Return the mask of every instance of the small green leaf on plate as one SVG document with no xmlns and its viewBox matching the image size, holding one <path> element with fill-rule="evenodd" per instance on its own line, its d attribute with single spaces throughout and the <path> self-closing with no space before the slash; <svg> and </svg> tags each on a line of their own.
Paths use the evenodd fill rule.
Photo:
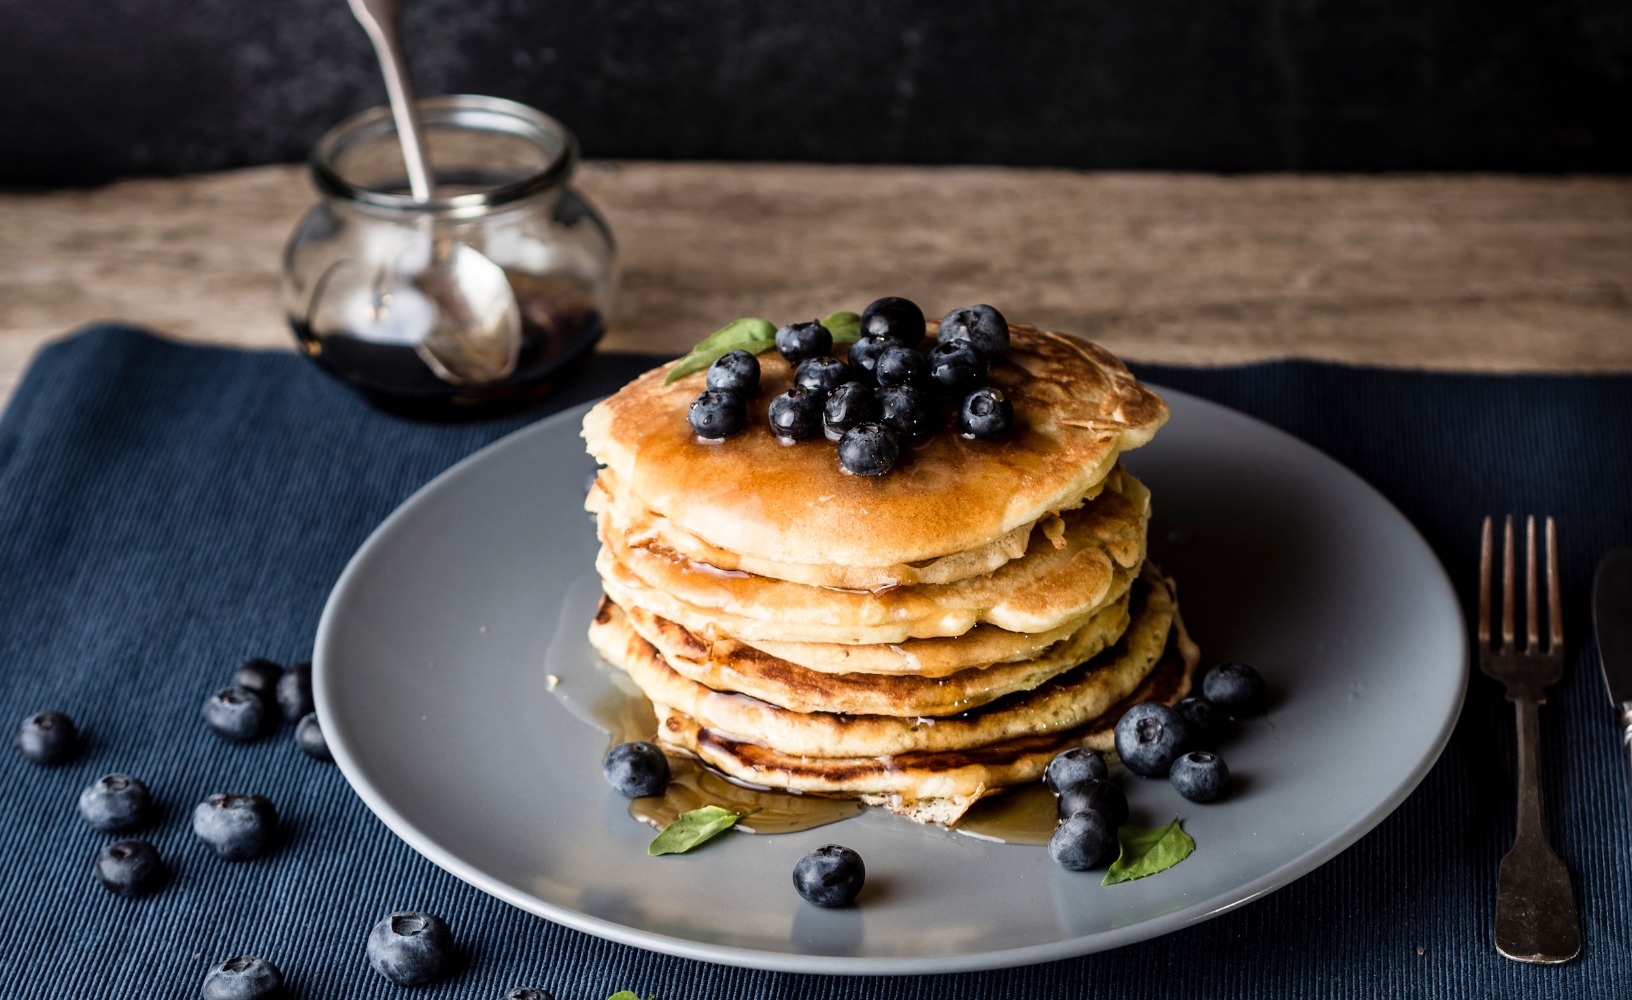
<svg viewBox="0 0 1632 1000">
<path fill-rule="evenodd" d="M 744 814 L 712 805 L 684 813 L 664 828 L 648 846 L 648 855 L 653 856 L 686 852 L 733 826 Z"/>
<path fill-rule="evenodd" d="M 728 324 L 696 345 L 664 378 L 665 386 L 684 376 L 706 368 L 720 357 L 734 350 L 743 349 L 756 355 L 775 346 L 776 327 L 762 318 L 742 318 Z"/>
<path fill-rule="evenodd" d="M 633 991 L 626 990 L 615 993 L 607 999 L 609 1000 L 642 1000 L 640 996 Z M 644 1000 L 656 1000 L 655 995 L 648 995 Z"/>
<path fill-rule="evenodd" d="M 860 339 L 860 315 L 852 311 L 839 311 L 831 314 L 822 321 L 822 325 L 831 333 L 834 344 L 847 344 L 854 343 Z"/>
<path fill-rule="evenodd" d="M 1176 817 L 1169 825 L 1159 828 L 1144 828 L 1125 823 L 1118 831 L 1120 853 L 1102 881 L 1102 885 L 1110 885 L 1144 877 L 1170 868 L 1189 856 L 1195 848 L 1194 840 L 1182 830 L 1180 820 Z"/>
</svg>

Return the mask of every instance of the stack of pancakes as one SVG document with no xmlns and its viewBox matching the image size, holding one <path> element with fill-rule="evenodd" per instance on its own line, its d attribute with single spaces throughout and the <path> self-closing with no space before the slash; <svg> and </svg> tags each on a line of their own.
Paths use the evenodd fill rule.
<svg viewBox="0 0 1632 1000">
<path fill-rule="evenodd" d="M 1145 561 L 1149 500 L 1145 487 L 1117 462 L 1120 451 L 1145 444 L 1167 418 L 1167 406 L 1103 349 L 1076 338 L 1015 324 L 1007 360 L 993 365 L 989 378 L 1015 404 L 1016 430 L 1002 441 L 970 440 L 948 428 L 907 449 L 896 469 L 878 478 L 847 475 L 827 440 L 782 444 L 763 422 L 764 403 L 793 384 L 791 368 L 778 354 L 762 354 L 761 386 L 746 433 L 713 444 L 697 439 L 686 419 L 687 406 L 703 387 L 702 372 L 663 385 L 669 365 L 647 373 L 593 408 L 583 421 L 588 450 L 603 465 L 588 499 L 602 542 L 596 565 L 606 594 L 589 632 L 596 650 L 632 677 L 656 708 L 660 743 L 744 783 L 798 792 L 861 798 L 927 822 L 953 823 L 979 797 L 1038 777 L 1051 756 L 1073 745 L 1111 750 L 1114 722 L 1134 702 L 1182 697 L 1198 656 L 1178 617 L 1173 583 Z"/>
</svg>

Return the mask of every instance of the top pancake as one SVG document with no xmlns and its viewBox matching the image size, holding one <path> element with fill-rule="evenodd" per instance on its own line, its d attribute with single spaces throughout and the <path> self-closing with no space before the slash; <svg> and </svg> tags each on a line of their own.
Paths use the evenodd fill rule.
<svg viewBox="0 0 1632 1000">
<path fill-rule="evenodd" d="M 876 477 L 849 476 L 838 465 L 834 444 L 822 438 L 784 446 L 770 431 L 763 416 L 769 401 L 792 384 L 792 370 L 776 352 L 761 354 L 761 391 L 749 404 L 749 430 L 724 442 L 706 443 L 696 437 L 686 419 L 688 405 L 705 386 L 703 371 L 662 386 L 669 364 L 648 372 L 590 410 L 583 423 L 588 449 L 640 505 L 716 548 L 776 563 L 878 567 L 932 560 L 988 545 L 1012 531 L 1081 502 L 1114 466 L 1119 452 L 1147 443 L 1168 416 L 1166 403 L 1139 384 L 1116 358 L 1090 342 L 1024 325 L 1011 325 L 1012 345 L 1006 360 L 992 367 L 988 381 L 1007 392 L 1015 408 L 1016 432 L 996 441 L 969 440 L 947 429 L 908 449 L 892 472 Z"/>
</svg>

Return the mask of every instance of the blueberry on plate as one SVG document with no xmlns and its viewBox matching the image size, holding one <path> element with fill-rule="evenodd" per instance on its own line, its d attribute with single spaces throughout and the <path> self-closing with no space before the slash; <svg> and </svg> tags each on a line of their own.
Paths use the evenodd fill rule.
<svg viewBox="0 0 1632 1000">
<path fill-rule="evenodd" d="M 990 361 L 1004 357 L 1010 345 L 1010 334 L 1007 321 L 999 311 L 990 305 L 980 304 L 956 310 L 945 317 L 939 326 L 938 339 L 941 343 L 966 341 Z"/>
<path fill-rule="evenodd" d="M 1222 710 L 1202 696 L 1192 694 L 1180 700 L 1173 707 L 1184 721 L 1187 735 L 1186 750 L 1209 750 L 1214 748 L 1227 731 L 1230 720 Z"/>
<path fill-rule="evenodd" d="M 1173 762 L 1169 777 L 1174 788 L 1186 799 L 1200 803 L 1217 801 L 1227 795 L 1229 782 L 1229 772 L 1222 757 L 1210 751 L 1192 751 L 1181 756 Z"/>
<path fill-rule="evenodd" d="M 94 864 L 96 876 L 105 888 L 118 895 L 132 897 L 144 895 L 159 887 L 165 874 L 163 862 L 151 843 L 138 839 L 123 839 L 106 846 L 97 853 Z"/>
<path fill-rule="evenodd" d="M 922 342 L 928 333 L 924 315 L 920 307 L 910 300 L 897 296 L 888 296 L 874 301 L 865 308 L 861 316 L 860 327 L 862 334 L 877 334 L 897 339 L 910 348 Z"/>
<path fill-rule="evenodd" d="M 217 793 L 209 796 L 195 807 L 192 818 L 193 832 L 222 859 L 232 861 L 249 859 L 262 854 L 271 843 L 277 826 L 277 811 L 268 797 L 257 794 Z"/>
<path fill-rule="evenodd" d="M 796 365 L 808 359 L 827 355 L 831 352 L 833 343 L 830 331 L 818 321 L 813 321 L 782 326 L 775 334 L 775 343 L 778 350 L 790 364 Z"/>
<path fill-rule="evenodd" d="M 864 422 L 875 420 L 878 414 L 878 405 L 872 389 L 866 385 L 858 382 L 851 382 L 840 386 L 828 395 L 823 411 L 823 424 L 827 434 L 835 439 L 852 428 Z"/>
<path fill-rule="evenodd" d="M 63 713 L 51 711 L 32 714 L 21 722 L 15 738 L 16 746 L 26 759 L 43 766 L 56 766 L 67 762 L 75 757 L 80 749 L 79 735 L 72 719 Z"/>
<path fill-rule="evenodd" d="M 549 991 L 534 987 L 520 987 L 512 990 L 505 994 L 505 1000 L 555 1000 L 554 995 Z"/>
<path fill-rule="evenodd" d="M 78 810 L 82 818 L 94 828 L 108 832 L 120 832 L 138 828 L 146 823 L 150 817 L 152 805 L 151 795 L 143 782 L 127 774 L 110 773 L 98 779 L 82 791 L 78 800 Z"/>
<path fill-rule="evenodd" d="M 707 369 L 706 384 L 708 389 L 734 392 L 744 399 L 750 398 L 758 392 L 761 372 L 758 359 L 747 350 L 740 349 L 729 352 L 716 359 Z"/>
<path fill-rule="evenodd" d="M 798 386 L 794 386 L 773 398 L 767 409 L 767 419 L 773 433 L 782 441 L 799 441 L 815 437 L 821 432 L 825 395 L 818 391 Z"/>
<path fill-rule="evenodd" d="M 233 686 L 216 691 L 205 702 L 202 709 L 202 717 L 208 729 L 216 735 L 231 742 L 248 742 L 257 738 L 264 728 L 267 713 L 265 703 L 257 693 L 247 688 Z"/>
<path fill-rule="evenodd" d="M 1232 717 L 1240 718 L 1264 712 L 1267 702 L 1267 692 L 1264 680 L 1256 669 L 1245 663 L 1226 661 L 1209 670 L 1202 682 L 1203 695 L 1210 701 Z"/>
<path fill-rule="evenodd" d="M 1044 774 L 1044 780 L 1048 787 L 1058 795 L 1067 787 L 1088 780 L 1102 780 L 1107 778 L 1109 773 L 1108 766 L 1103 756 L 1099 752 L 1089 748 L 1080 746 L 1070 748 L 1058 754 L 1047 764 Z"/>
<path fill-rule="evenodd" d="M 880 352 L 875 365 L 874 378 L 879 386 L 916 385 L 926 377 L 927 366 L 924 356 L 910 346 L 892 345 Z"/>
<path fill-rule="evenodd" d="M 657 795 L 664 791 L 670 776 L 670 766 L 667 758 L 655 744 L 643 741 L 634 741 L 619 744 L 611 748 L 603 758 L 603 774 L 615 790 L 629 798 Z"/>
<path fill-rule="evenodd" d="M 688 421 L 699 438 L 711 441 L 718 441 L 743 432 L 747 426 L 746 406 L 741 396 L 728 390 L 708 389 L 694 399 L 688 408 Z"/>
<path fill-rule="evenodd" d="M 920 441 L 932 435 L 939 426 L 938 409 L 922 389 L 913 385 L 896 385 L 879 389 L 875 395 L 879 406 L 878 422 L 898 435 L 903 440 Z"/>
<path fill-rule="evenodd" d="M 1090 811 L 1098 813 L 1104 817 L 1113 831 L 1126 823 L 1129 817 L 1129 807 L 1125 794 L 1117 784 L 1105 779 L 1088 779 L 1065 787 L 1059 794 L 1057 809 L 1060 819 L 1066 819 L 1080 812 Z"/>
<path fill-rule="evenodd" d="M 1115 728 L 1115 746 L 1124 766 L 1136 773 L 1146 777 L 1166 777 L 1173 761 L 1179 754 L 1186 738 L 1183 720 L 1171 707 L 1158 702 L 1145 702 L 1132 706 L 1118 721 Z"/>
<path fill-rule="evenodd" d="M 1048 843 L 1049 856 L 1060 866 L 1073 871 L 1086 871 L 1098 865 L 1114 852 L 1117 842 L 1115 830 L 1103 814 L 1092 811 L 1083 811 L 1072 815 L 1056 827 Z"/>
<path fill-rule="evenodd" d="M 865 476 L 877 476 L 885 474 L 894 466 L 900 455 L 899 439 L 894 432 L 878 423 L 862 423 L 845 432 L 839 440 L 837 449 L 840 466 L 847 473 Z"/>
<path fill-rule="evenodd" d="M 314 759 L 325 762 L 333 762 L 333 757 L 328 747 L 318 719 L 314 711 L 303 717 L 297 725 L 294 736 L 296 745 L 301 752 Z"/>
<path fill-rule="evenodd" d="M 231 686 L 246 688 L 254 692 L 264 700 L 274 701 L 276 685 L 283 672 L 282 666 L 268 659 L 256 657 L 245 661 L 233 672 Z"/>
<path fill-rule="evenodd" d="M 418 986 L 440 979 L 452 970 L 455 957 L 455 945 L 447 924 L 434 914 L 412 911 L 395 912 L 374 925 L 367 939 L 366 956 L 375 971 L 392 982 L 404 986 Z"/>
<path fill-rule="evenodd" d="M 243 955 L 227 959 L 210 969 L 203 982 L 200 992 L 201 1000 L 270 1000 L 284 996 L 282 972 L 274 965 L 256 956 Z"/>
<path fill-rule="evenodd" d="M 276 686 L 276 701 L 285 720 L 295 722 L 315 710 L 311 680 L 311 662 L 303 661 L 288 668 L 279 679 Z"/>
<path fill-rule="evenodd" d="M 959 423 L 962 433 L 967 437 L 989 440 L 1003 436 L 1013 428 L 1014 412 L 1012 404 L 1002 390 L 994 387 L 987 386 L 976 389 L 965 397 L 959 409 Z"/>
<path fill-rule="evenodd" d="M 937 342 L 926 355 L 928 386 L 944 397 L 959 399 L 980 385 L 987 373 L 987 365 L 983 356 L 965 341 Z"/>
<path fill-rule="evenodd" d="M 805 360 L 798 365 L 794 379 L 796 385 L 815 391 L 824 397 L 841 385 L 851 381 L 853 377 L 851 367 L 842 361 L 830 355 Z"/>
<path fill-rule="evenodd" d="M 815 905 L 828 908 L 844 906 L 852 902 L 863 887 L 865 879 L 865 866 L 860 855 L 852 849 L 838 845 L 825 845 L 803 856 L 793 868 L 793 884 L 803 898 Z"/>
<path fill-rule="evenodd" d="M 871 382 L 874 378 L 877 360 L 888 348 L 902 346 L 900 341 L 890 337 L 877 335 L 864 335 L 850 346 L 847 357 L 854 376 L 859 380 Z"/>
</svg>

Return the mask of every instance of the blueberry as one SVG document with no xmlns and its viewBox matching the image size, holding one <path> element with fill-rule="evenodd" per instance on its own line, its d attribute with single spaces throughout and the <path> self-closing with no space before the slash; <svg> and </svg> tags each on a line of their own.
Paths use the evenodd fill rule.
<svg viewBox="0 0 1632 1000">
<path fill-rule="evenodd" d="M 1057 826 L 1048 843 L 1049 856 L 1060 866 L 1073 871 L 1084 871 L 1095 867 L 1112 854 L 1117 845 L 1115 829 L 1104 815 L 1093 811 L 1085 811 L 1074 814 Z"/>
<path fill-rule="evenodd" d="M 1125 767 L 1145 777 L 1166 776 L 1173 761 L 1178 755 L 1186 737 L 1183 720 L 1173 709 L 1159 702 L 1144 702 L 1131 707 L 1117 723 L 1115 729 L 1115 747 Z"/>
<path fill-rule="evenodd" d="M 980 385 L 987 373 L 987 365 L 983 356 L 965 341 L 939 342 L 928 352 L 926 360 L 929 386 L 944 397 L 959 399 Z"/>
<path fill-rule="evenodd" d="M 153 845 L 145 840 L 125 839 L 107 845 L 98 852 L 95 859 L 95 872 L 104 887 L 118 895 L 132 897 L 143 895 L 156 889 L 164 878 L 164 865 Z"/>
<path fill-rule="evenodd" d="M 534 987 L 515 988 L 505 995 L 505 1000 L 555 1000 L 554 995 L 549 991 Z"/>
<path fill-rule="evenodd" d="M 1116 783 L 1103 779 L 1088 779 L 1066 787 L 1060 792 L 1057 807 L 1059 818 L 1066 819 L 1080 812 L 1089 811 L 1101 814 L 1114 831 L 1129 820 L 1129 807 L 1125 794 Z"/>
<path fill-rule="evenodd" d="M 277 813 L 271 801 L 260 794 L 215 793 L 209 796 L 195 807 L 193 814 L 193 832 L 223 859 L 235 861 L 252 858 L 262 853 L 270 845 L 277 826 Z"/>
<path fill-rule="evenodd" d="M 1014 421 L 1014 412 L 1012 404 L 1002 390 L 989 386 L 976 389 L 965 397 L 959 409 L 959 425 L 964 436 L 982 439 L 993 439 L 1004 435 L 1012 429 Z"/>
<path fill-rule="evenodd" d="M 896 385 L 879 389 L 875 395 L 879 405 L 878 423 L 897 433 L 900 438 L 910 441 L 920 441 L 932 435 L 939 425 L 938 409 L 921 388 L 911 385 Z"/>
<path fill-rule="evenodd" d="M 850 366 L 842 361 L 829 355 L 805 360 L 798 365 L 794 380 L 796 385 L 818 392 L 824 397 L 841 385 L 853 380 L 853 374 Z"/>
<path fill-rule="evenodd" d="M 746 407 L 740 395 L 726 390 L 708 389 L 694 399 L 688 410 L 689 423 L 698 436 L 706 440 L 722 440 L 742 432 L 747 428 Z"/>
<path fill-rule="evenodd" d="M 1230 716 L 1238 718 L 1259 714 L 1265 710 L 1267 699 L 1265 682 L 1256 669 L 1245 663 L 1227 661 L 1212 668 L 1205 676 L 1202 683 L 1203 695 Z"/>
<path fill-rule="evenodd" d="M 333 762 L 333 757 L 328 747 L 318 719 L 315 713 L 307 713 L 297 725 L 295 732 L 295 742 L 300 751 L 317 760 L 325 762 Z"/>
<path fill-rule="evenodd" d="M 295 722 L 315 710 L 311 680 L 311 662 L 303 661 L 288 668 L 278 680 L 276 688 L 276 701 L 286 721 Z"/>
<path fill-rule="evenodd" d="M 151 794 L 143 782 L 127 774 L 112 773 L 103 776 L 84 789 L 78 798 L 78 811 L 84 820 L 97 829 L 109 832 L 119 832 L 138 828 L 146 823 L 150 817 L 152 806 Z"/>
<path fill-rule="evenodd" d="M 612 747 L 603 758 L 603 774 L 615 790 L 629 798 L 657 795 L 664 791 L 670 776 L 670 768 L 667 757 L 655 744 L 648 742 L 625 742 Z"/>
<path fill-rule="evenodd" d="M 1088 780 L 1102 780 L 1107 778 L 1109 772 L 1107 764 L 1100 752 L 1081 746 L 1068 749 L 1055 756 L 1045 768 L 1044 780 L 1048 787 L 1058 795 L 1067 787 Z"/>
<path fill-rule="evenodd" d="M 1229 780 L 1229 772 L 1222 757 L 1210 751 L 1194 751 L 1183 755 L 1174 761 L 1170 773 L 1170 780 L 1175 789 L 1185 798 L 1191 801 L 1202 803 L 1217 801 L 1227 795 Z"/>
<path fill-rule="evenodd" d="M 798 386 L 794 386 L 772 399 L 767 412 L 768 422 L 774 434 L 781 439 L 793 441 L 805 440 L 814 437 L 821 432 L 825 394 L 819 391 Z"/>
<path fill-rule="evenodd" d="M 1189 695 L 1172 706 L 1184 721 L 1187 735 L 1186 750 L 1213 749 L 1228 729 L 1229 719 L 1216 705 L 1201 696 Z"/>
<path fill-rule="evenodd" d="M 803 899 L 822 907 L 839 907 L 851 903 L 862 889 L 865 878 L 865 866 L 860 855 L 853 850 L 839 845 L 825 845 L 803 856 L 793 869 L 793 884 Z"/>
<path fill-rule="evenodd" d="M 267 712 L 262 698 L 254 691 L 241 687 L 226 687 L 212 694 L 203 705 L 202 715 L 207 728 L 221 738 L 234 742 L 245 742 L 253 740 L 259 736 L 265 724 Z"/>
<path fill-rule="evenodd" d="M 423 985 L 444 977 L 452 970 L 455 954 L 454 942 L 447 925 L 441 918 L 429 913 L 406 911 L 394 913 L 378 922 L 372 929 L 367 939 L 366 954 L 370 965 L 382 976 L 396 984 L 406 986 Z"/>
<path fill-rule="evenodd" d="M 872 389 L 860 382 L 851 382 L 840 386 L 827 396 L 823 412 L 823 425 L 829 437 L 836 438 L 859 424 L 876 419 L 878 415 L 878 405 Z"/>
<path fill-rule="evenodd" d="M 924 315 L 920 307 L 910 300 L 896 296 L 889 296 L 874 301 L 865 308 L 861 316 L 860 329 L 863 334 L 878 334 L 897 339 L 909 347 L 913 347 L 923 341 L 927 333 L 927 328 Z"/>
<path fill-rule="evenodd" d="M 851 345 L 847 356 L 849 363 L 856 378 L 869 382 L 873 380 L 877 361 L 884 351 L 892 347 L 904 346 L 893 338 L 876 335 L 863 335 L 860 339 Z"/>
<path fill-rule="evenodd" d="M 27 716 L 20 725 L 15 740 L 18 750 L 31 762 L 44 766 L 55 766 L 73 759 L 80 751 L 80 742 L 76 727 L 69 717 L 59 712 L 43 712 Z"/>
<path fill-rule="evenodd" d="M 278 664 L 267 659 L 257 657 L 245 661 L 234 671 L 231 681 L 231 686 L 246 688 L 254 692 L 268 702 L 274 701 L 276 685 L 283 672 L 283 668 Z"/>
<path fill-rule="evenodd" d="M 1010 345 L 1010 334 L 1007 322 L 1001 313 L 992 306 L 981 304 L 954 311 L 944 318 L 939 326 L 938 339 L 940 343 L 957 342 L 967 342 L 989 360 L 995 360 L 1004 356 Z"/>
<path fill-rule="evenodd" d="M 758 392 L 760 377 L 760 365 L 758 359 L 746 350 L 739 349 L 731 351 L 715 360 L 707 370 L 706 385 L 708 389 L 734 392 L 744 399 L 752 398 Z"/>
<path fill-rule="evenodd" d="M 245 955 L 230 958 L 211 968 L 203 982 L 200 993 L 201 1000 L 267 1000 L 284 996 L 282 972 L 274 965 L 256 956 Z"/>
<path fill-rule="evenodd" d="M 879 386 L 912 385 L 920 383 L 925 377 L 927 366 L 924 356 L 911 347 L 892 345 L 880 352 L 875 365 L 874 377 Z"/>
<path fill-rule="evenodd" d="M 776 332 L 775 343 L 777 348 L 790 364 L 796 365 L 808 359 L 827 355 L 831 352 L 833 344 L 830 331 L 818 321 L 785 325 Z"/>
<path fill-rule="evenodd" d="M 887 473 L 898 460 L 900 452 L 899 440 L 895 433 L 878 423 L 862 423 L 845 432 L 838 442 L 838 456 L 841 467 L 848 473 L 866 476 L 878 476 Z"/>
</svg>

